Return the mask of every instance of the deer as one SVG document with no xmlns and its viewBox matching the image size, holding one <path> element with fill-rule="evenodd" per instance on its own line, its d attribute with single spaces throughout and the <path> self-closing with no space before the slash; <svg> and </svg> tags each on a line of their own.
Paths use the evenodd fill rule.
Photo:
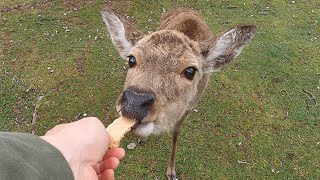
<svg viewBox="0 0 320 180">
<path fill-rule="evenodd" d="M 193 110 L 195 106 L 199 101 L 207 86 L 211 74 L 222 70 L 236 58 L 256 33 L 256 26 L 251 24 L 245 25 L 238 25 L 216 36 L 213 35 L 203 18 L 198 11 L 186 8 L 180 7 L 169 10 L 162 15 L 158 29 L 152 33 L 144 34 L 135 29 L 134 25 L 127 23 L 112 11 L 108 10 L 101 11 L 102 18 L 106 26 L 113 44 L 122 58 L 126 60 L 128 67 L 124 88 L 117 99 L 116 108 L 120 115 L 129 118 L 134 118 L 137 122 L 134 126 L 131 131 L 134 135 L 140 138 L 143 144 L 150 134 L 158 135 L 165 132 L 172 134 L 172 139 L 171 152 L 168 163 L 166 174 L 167 180 L 175 180 L 177 176 L 176 174 L 175 165 L 177 141 L 181 127 L 189 112 Z"/>
</svg>

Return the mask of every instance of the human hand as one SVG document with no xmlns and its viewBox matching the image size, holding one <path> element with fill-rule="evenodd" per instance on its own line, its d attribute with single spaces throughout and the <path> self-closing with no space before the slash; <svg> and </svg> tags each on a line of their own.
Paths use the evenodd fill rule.
<svg viewBox="0 0 320 180">
<path fill-rule="evenodd" d="M 106 132 L 105 127 L 99 119 L 92 117 L 85 118 L 78 121 L 66 124 L 57 125 L 43 136 L 41 138 L 53 145 L 63 154 L 70 166 L 76 180 L 110 180 L 114 179 L 114 169 L 116 169 L 119 164 L 119 160 L 125 156 L 125 151 L 121 148 L 107 149 L 111 141 L 109 134 Z"/>
</svg>

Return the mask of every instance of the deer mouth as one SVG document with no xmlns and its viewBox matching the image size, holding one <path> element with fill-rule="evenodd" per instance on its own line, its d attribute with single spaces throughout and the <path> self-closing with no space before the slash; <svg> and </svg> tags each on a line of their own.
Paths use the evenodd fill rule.
<svg viewBox="0 0 320 180">
<path fill-rule="evenodd" d="M 134 135 L 142 138 L 147 137 L 151 134 L 152 134 L 152 133 L 154 129 L 154 122 L 140 122 L 136 124 L 131 128 L 131 131 Z"/>
<path fill-rule="evenodd" d="M 139 122 L 137 122 L 132 128 L 131 126 L 131 131 L 132 131 L 138 128 L 140 125 L 144 124 L 146 124 L 141 122 L 141 121 Z"/>
<path fill-rule="evenodd" d="M 152 132 L 154 128 L 154 124 L 155 123 L 147 121 L 150 119 L 146 116 L 148 116 L 149 112 L 143 112 L 141 116 L 141 110 L 137 110 L 136 108 L 129 108 L 129 110 L 127 110 L 126 106 L 122 105 L 121 106 L 121 116 L 132 119 L 135 119 L 136 121 L 135 125 L 132 127 L 130 132 L 134 134 L 136 136 L 142 138 L 149 136 Z"/>
</svg>

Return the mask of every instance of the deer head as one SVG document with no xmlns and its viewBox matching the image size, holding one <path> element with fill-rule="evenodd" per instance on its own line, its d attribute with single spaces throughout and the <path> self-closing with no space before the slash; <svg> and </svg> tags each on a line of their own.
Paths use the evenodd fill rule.
<svg viewBox="0 0 320 180">
<path fill-rule="evenodd" d="M 199 98 L 201 89 L 199 83 L 207 83 L 201 81 L 206 74 L 218 71 L 231 62 L 235 57 L 239 55 L 242 49 L 252 37 L 255 32 L 255 26 L 249 25 L 235 27 L 214 38 L 201 18 L 198 14 L 191 10 L 183 9 L 178 9 L 182 12 L 172 11 L 163 16 L 160 30 L 144 36 L 136 42 L 130 40 L 126 31 L 125 26 L 117 16 L 111 12 L 106 11 L 102 13 L 103 19 L 106 24 L 113 43 L 122 58 L 128 62 L 129 67 L 123 93 L 119 96 L 117 104 L 117 109 L 122 115 L 137 119 L 140 122 L 133 132 L 140 136 L 145 137 L 153 133 L 157 134 L 163 131 L 172 129 L 177 120 L 181 119 L 185 111 L 189 110 L 194 104 L 195 99 Z M 193 26 L 192 29 L 187 26 Z"/>
</svg>

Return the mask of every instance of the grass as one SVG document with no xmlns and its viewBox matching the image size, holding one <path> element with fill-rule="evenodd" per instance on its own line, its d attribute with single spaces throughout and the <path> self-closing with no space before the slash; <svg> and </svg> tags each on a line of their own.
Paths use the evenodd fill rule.
<svg viewBox="0 0 320 180">
<path fill-rule="evenodd" d="M 303 1 L 282 1 L 278 0 L 268 1 L 239 1 L 233 0 L 217 2 L 211 1 L 128 1 L 120 0 L 106 3 L 122 14 L 129 16 L 139 29 L 144 32 L 155 30 L 162 12 L 174 6 L 182 6 L 194 8 L 201 12 L 215 34 L 242 23 L 255 23 L 258 28 L 257 35 L 240 57 L 223 72 L 216 74 L 212 77 L 207 91 L 197 107 L 198 112 L 192 112 L 185 122 L 179 141 L 177 161 L 178 179 L 316 179 L 320 177 L 320 132 L 320 48 L 319 44 L 320 28 L 320 4 L 317 0 Z M 124 61 L 120 59 L 109 38 L 99 12 L 106 4 L 102 1 L 5 1 L 0 1 L 0 95 L 0 130 L 28 132 L 35 130 L 36 134 L 41 135 L 57 124 L 76 120 L 86 114 L 99 117 L 106 125 L 117 117 L 115 102 L 123 86 L 126 70 Z M 152 136 L 144 147 L 138 147 L 134 150 L 127 150 L 127 155 L 117 172 L 117 179 L 163 179 L 169 154 L 170 144 L 170 136 L 165 134 L 158 138 Z M 32 126 L 32 115 L 38 97 L 45 95 L 39 105 L 37 122 Z M 124 145 L 136 140 L 129 137 L 124 140 Z"/>
</svg>

